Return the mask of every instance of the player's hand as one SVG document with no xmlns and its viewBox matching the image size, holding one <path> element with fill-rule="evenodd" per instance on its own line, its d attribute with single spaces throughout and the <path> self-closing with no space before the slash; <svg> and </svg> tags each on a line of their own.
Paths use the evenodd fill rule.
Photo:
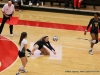
<svg viewBox="0 0 100 75">
<path fill-rule="evenodd" d="M 85 30 L 84 35 L 86 35 L 87 31 L 86 32 Z"/>
<path fill-rule="evenodd" d="M 56 56 L 56 52 L 52 52 L 55 54 Z"/>
</svg>

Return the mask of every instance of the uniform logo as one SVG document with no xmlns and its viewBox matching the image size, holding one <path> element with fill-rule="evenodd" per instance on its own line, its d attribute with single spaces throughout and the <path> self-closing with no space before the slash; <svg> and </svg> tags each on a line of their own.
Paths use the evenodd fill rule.
<svg viewBox="0 0 100 75">
<path fill-rule="evenodd" d="M 96 28 L 98 26 L 98 22 L 97 22 L 94 23 Z"/>
</svg>

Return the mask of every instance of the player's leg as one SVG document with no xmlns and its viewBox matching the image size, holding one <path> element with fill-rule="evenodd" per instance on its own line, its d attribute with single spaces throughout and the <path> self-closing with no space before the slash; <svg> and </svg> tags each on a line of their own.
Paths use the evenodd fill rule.
<svg viewBox="0 0 100 75">
<path fill-rule="evenodd" d="M 77 4 L 77 0 L 74 0 L 74 8 L 76 9 Z"/>
<path fill-rule="evenodd" d="M 13 36 L 13 25 L 10 25 L 9 27 L 10 31 L 10 35 Z"/>
<path fill-rule="evenodd" d="M 89 52 L 89 54 L 93 55 L 91 54 L 93 54 L 92 50 L 94 45 L 96 42 L 96 40 L 95 33 L 92 33 L 90 34 L 92 39 L 91 42 L 91 46 Z"/>
<path fill-rule="evenodd" d="M 10 32 L 11 38 L 13 35 L 13 25 L 11 25 L 9 26 Z M 12 17 L 12 14 L 8 16 L 11 16 L 8 18 L 10 21 L 10 17 Z"/>
<path fill-rule="evenodd" d="M 98 38 L 99 40 L 98 35 L 99 34 L 95 34 L 96 40 L 96 45 L 98 42 Z"/>
<path fill-rule="evenodd" d="M 47 49 L 43 47 L 40 51 L 41 51 L 42 54 L 46 55 L 50 55 L 50 53 Z"/>
<path fill-rule="evenodd" d="M 3 15 L 2 24 L 1 22 L 0 29 L 0 35 L 1 33 L 3 28 L 6 21 L 7 21 L 7 17 Z"/>
<path fill-rule="evenodd" d="M 26 70 L 25 71 L 25 67 L 28 61 L 26 56 L 24 57 L 22 57 L 21 60 L 22 64 L 24 67 L 24 69 L 21 70 L 22 74 L 23 73 L 29 72 Z"/>
<path fill-rule="evenodd" d="M 78 8 L 79 10 L 81 6 L 81 2 L 83 1 L 79 0 L 78 1 Z"/>
<path fill-rule="evenodd" d="M 26 57 L 25 54 L 25 53 L 19 51 L 18 54 L 21 60 L 22 64 L 19 69 L 17 73 L 16 74 L 16 75 L 20 75 L 21 70 L 22 71 L 26 72 L 26 70 L 24 69 L 27 63 L 28 62 Z"/>
</svg>

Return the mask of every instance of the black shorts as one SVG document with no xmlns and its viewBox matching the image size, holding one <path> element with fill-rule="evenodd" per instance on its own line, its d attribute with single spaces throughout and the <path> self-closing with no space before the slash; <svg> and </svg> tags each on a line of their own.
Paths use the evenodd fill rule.
<svg viewBox="0 0 100 75">
<path fill-rule="evenodd" d="M 38 48 L 39 50 L 43 48 L 43 44 L 40 43 L 42 42 L 37 42 L 33 45 L 37 45 L 36 44 L 40 47 Z"/>
<path fill-rule="evenodd" d="M 39 50 L 43 48 L 43 46 L 36 43 L 33 45 L 38 45 L 39 47 L 38 48 Z"/>
<path fill-rule="evenodd" d="M 20 51 L 19 50 L 18 54 L 20 58 L 23 57 L 25 57 L 25 53 L 24 53 Z"/>
<path fill-rule="evenodd" d="M 91 29 L 90 34 L 94 34 L 92 33 L 97 34 L 98 34 L 98 31 L 92 31 Z"/>
</svg>

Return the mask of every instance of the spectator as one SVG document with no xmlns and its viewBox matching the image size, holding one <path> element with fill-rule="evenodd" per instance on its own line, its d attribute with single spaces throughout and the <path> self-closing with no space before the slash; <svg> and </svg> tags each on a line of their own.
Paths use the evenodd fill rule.
<svg viewBox="0 0 100 75">
<path fill-rule="evenodd" d="M 40 0 L 36 0 L 32 0 L 33 5 L 35 1 L 36 1 L 36 4 L 38 8 Z"/>
<path fill-rule="evenodd" d="M 70 3 L 69 4 L 70 0 L 65 0 L 65 8 L 69 7 Z"/>
<path fill-rule="evenodd" d="M 76 8 L 80 9 L 81 4 L 82 0 L 74 0 L 74 6 L 75 10 Z"/>
<path fill-rule="evenodd" d="M 95 5 L 96 6 L 95 0 L 92 0 L 93 4 L 93 8 L 96 9 Z"/>
<path fill-rule="evenodd" d="M 15 3 L 19 4 L 18 5 L 19 12 L 21 12 L 21 5 L 23 5 L 23 1 L 21 0 L 12 0 L 13 5 Z"/>
</svg>

